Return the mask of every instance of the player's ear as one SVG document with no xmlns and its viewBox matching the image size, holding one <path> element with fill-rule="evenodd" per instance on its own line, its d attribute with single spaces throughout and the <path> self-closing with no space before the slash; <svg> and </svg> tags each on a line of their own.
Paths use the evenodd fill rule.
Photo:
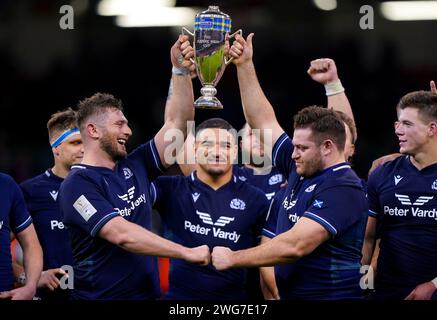
<svg viewBox="0 0 437 320">
<path fill-rule="evenodd" d="M 58 157 L 60 154 L 60 150 L 56 147 L 54 148 L 52 148 L 53 155 L 56 157 Z"/>
<path fill-rule="evenodd" d="M 100 131 L 97 125 L 93 123 L 88 123 L 86 126 L 86 132 L 88 135 L 89 136 L 94 139 L 98 139 L 100 136 Z"/>
<path fill-rule="evenodd" d="M 321 150 L 323 155 L 326 156 L 330 154 L 335 146 L 334 145 L 333 141 L 329 139 L 328 139 L 324 141 L 323 141 L 321 145 Z"/>
<path fill-rule="evenodd" d="M 431 136 L 436 136 L 437 134 L 437 123 L 433 121 L 429 124 L 428 129 L 428 135 Z"/>
</svg>

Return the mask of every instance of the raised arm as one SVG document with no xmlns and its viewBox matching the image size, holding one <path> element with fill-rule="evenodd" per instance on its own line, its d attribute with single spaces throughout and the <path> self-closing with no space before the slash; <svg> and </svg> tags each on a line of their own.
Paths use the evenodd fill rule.
<svg viewBox="0 0 437 320">
<path fill-rule="evenodd" d="M 311 61 L 310 66 L 307 72 L 311 77 L 315 81 L 325 86 L 326 93 L 328 101 L 326 102 L 328 103 L 327 107 L 334 110 L 343 112 L 347 115 L 353 120 L 354 120 L 352 109 L 343 87 L 339 79 L 337 69 L 334 60 L 327 58 L 319 59 Z"/>
<path fill-rule="evenodd" d="M 233 61 L 237 68 L 238 79 L 244 114 L 247 122 L 252 129 L 261 129 L 261 139 L 264 139 L 264 130 L 272 130 L 272 143 L 273 145 L 284 131 L 280 126 L 277 120 L 272 106 L 266 97 L 259 83 L 256 73 L 252 58 L 253 56 L 253 50 L 252 39 L 254 34 L 250 33 L 246 41 L 241 35 L 236 35 L 236 39 L 233 44 L 230 50 L 230 55 L 235 58 Z"/>
<path fill-rule="evenodd" d="M 191 63 L 189 59 L 194 56 L 194 52 L 188 40 L 188 36 L 184 35 L 180 35 L 178 39 L 171 49 L 170 54 L 173 67 L 172 76 L 172 83 L 171 98 L 167 101 L 165 113 L 165 122 L 163 126 L 154 138 L 157 149 L 160 156 L 161 162 L 164 166 L 169 166 L 173 164 L 176 155 L 169 157 L 165 157 L 165 150 L 170 144 L 175 142 L 170 137 L 177 137 L 182 138 L 182 144 L 187 133 L 187 121 L 192 121 L 194 118 L 194 110 L 193 106 L 194 100 L 193 90 L 190 72 Z"/>
<path fill-rule="evenodd" d="M 180 151 L 177 158 L 177 162 L 181 171 L 184 176 L 188 176 L 196 169 L 195 158 L 195 137 L 192 131 L 188 133 L 182 149 Z"/>
</svg>

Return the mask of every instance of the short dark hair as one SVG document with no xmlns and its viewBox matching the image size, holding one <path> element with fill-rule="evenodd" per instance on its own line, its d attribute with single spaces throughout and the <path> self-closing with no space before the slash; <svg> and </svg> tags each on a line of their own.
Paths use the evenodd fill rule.
<svg viewBox="0 0 437 320">
<path fill-rule="evenodd" d="M 86 98 L 78 103 L 77 110 L 77 121 L 80 129 L 82 130 L 86 120 L 90 117 L 96 115 L 106 112 L 109 109 L 115 109 L 123 111 L 123 106 L 122 101 L 114 97 L 113 95 L 105 93 L 97 93 L 92 96 L 87 98 Z"/>
<path fill-rule="evenodd" d="M 429 91 L 415 91 L 407 94 L 402 97 L 397 105 L 397 109 L 400 110 L 407 108 L 413 108 L 418 109 L 419 114 L 423 120 L 437 120 L 437 95 Z"/>
<path fill-rule="evenodd" d="M 336 111 L 338 110 L 334 111 L 337 113 L 340 118 L 348 127 L 351 133 L 352 139 L 351 143 L 354 144 L 356 143 L 357 139 L 357 129 L 354 120 L 345 113 L 341 111 Z"/>
<path fill-rule="evenodd" d="M 207 120 L 206 120 L 199 124 L 196 129 L 196 135 L 200 133 L 202 130 L 209 129 L 223 129 L 231 133 L 235 138 L 235 143 L 237 139 L 236 135 L 236 131 L 232 125 L 225 120 L 221 118 L 212 118 Z"/>
<path fill-rule="evenodd" d="M 294 129 L 303 129 L 308 128 L 312 130 L 312 134 L 317 144 L 320 145 L 324 140 L 331 139 L 340 151 L 344 150 L 346 137 L 346 133 L 344 123 L 337 113 L 331 109 L 318 106 L 310 106 L 299 111 L 294 117 Z"/>
<path fill-rule="evenodd" d="M 77 113 L 70 107 L 64 110 L 59 111 L 51 115 L 47 123 L 47 128 L 50 142 L 55 136 L 64 131 L 78 127 L 77 120 Z"/>
</svg>

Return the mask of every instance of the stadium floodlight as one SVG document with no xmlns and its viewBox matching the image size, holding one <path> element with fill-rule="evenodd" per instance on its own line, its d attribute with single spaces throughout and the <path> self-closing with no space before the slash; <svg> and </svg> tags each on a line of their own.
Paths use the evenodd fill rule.
<svg viewBox="0 0 437 320">
<path fill-rule="evenodd" d="M 437 20 L 437 1 L 389 1 L 381 3 L 380 8 L 383 15 L 386 19 L 394 21 L 407 21 L 430 20 Z"/>
<path fill-rule="evenodd" d="M 174 7 L 176 3 L 176 0 L 101 0 L 97 6 L 97 14 L 104 16 L 112 16 L 127 15 L 136 14 L 139 12 L 154 10 L 158 8 L 167 7 Z"/>
<path fill-rule="evenodd" d="M 181 26 L 192 25 L 194 22 L 194 18 L 197 12 L 195 9 L 187 7 L 162 7 L 140 12 L 133 14 L 116 16 L 116 22 L 117 26 L 124 27 L 148 27 L 171 26 Z"/>
<path fill-rule="evenodd" d="M 331 11 L 336 9 L 337 7 L 337 0 L 313 0 L 314 5 L 319 9 L 325 11 Z"/>
</svg>

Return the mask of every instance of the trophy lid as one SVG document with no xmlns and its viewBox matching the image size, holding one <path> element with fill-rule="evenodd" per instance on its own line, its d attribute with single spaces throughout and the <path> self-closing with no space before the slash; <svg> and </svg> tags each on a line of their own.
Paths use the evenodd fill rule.
<svg viewBox="0 0 437 320">
<path fill-rule="evenodd" d="M 227 32 L 231 31 L 231 25 L 232 21 L 230 18 L 230 16 L 220 11 L 219 6 L 209 6 L 208 9 L 199 13 L 195 17 L 195 30 L 211 30 Z"/>
<path fill-rule="evenodd" d="M 208 7 L 208 9 L 197 14 L 197 16 L 210 16 L 231 18 L 227 14 L 221 11 L 220 12 L 219 6 L 212 5 Z"/>
</svg>

